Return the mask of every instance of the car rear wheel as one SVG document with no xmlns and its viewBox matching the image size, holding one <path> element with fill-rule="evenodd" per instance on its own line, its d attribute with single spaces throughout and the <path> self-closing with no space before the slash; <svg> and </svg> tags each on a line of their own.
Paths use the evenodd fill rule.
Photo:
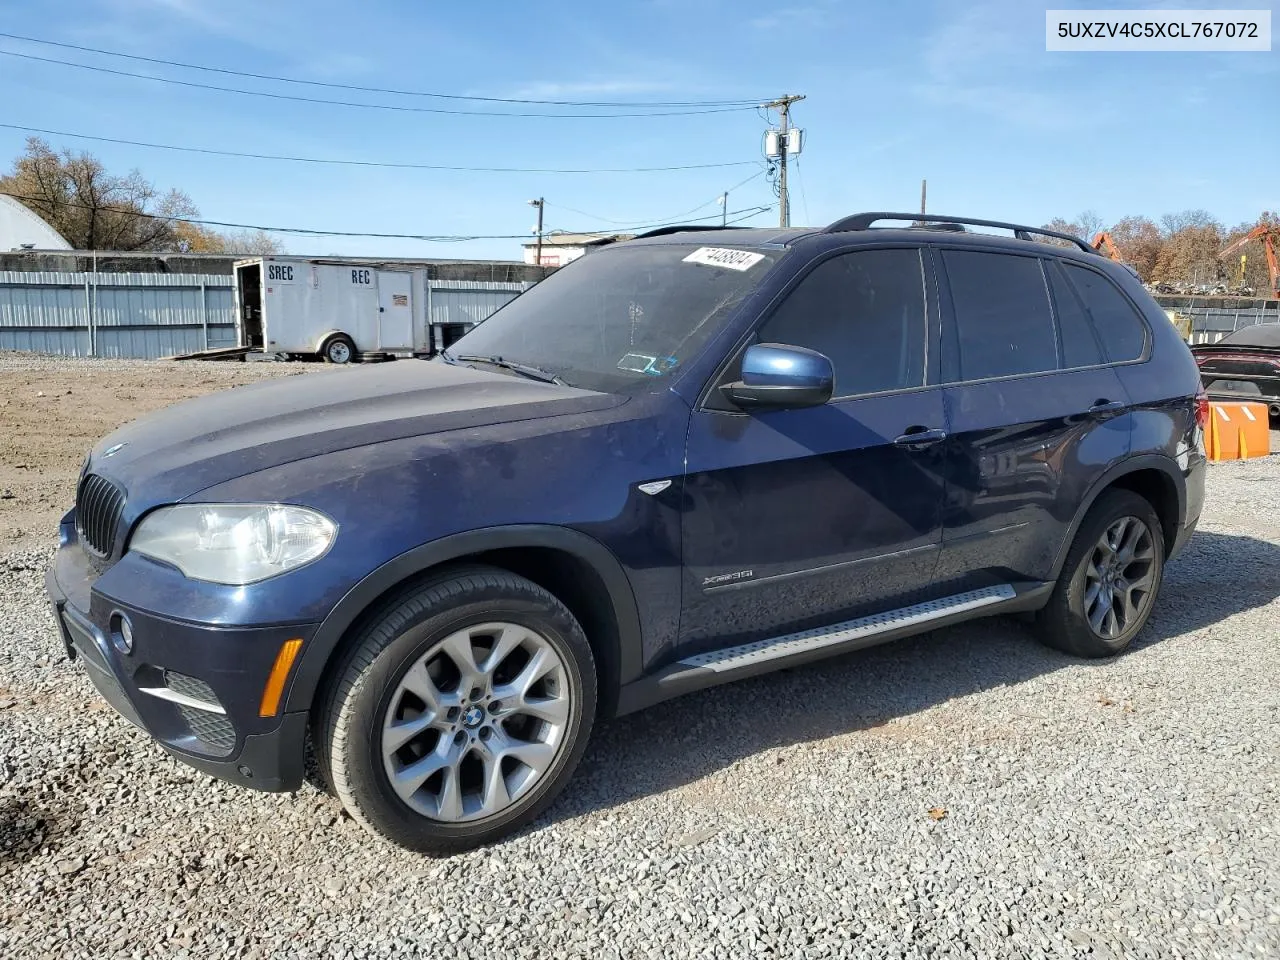
<svg viewBox="0 0 1280 960">
<path fill-rule="evenodd" d="M 322 771 L 352 817 L 378 836 L 410 849 L 435 854 L 453 853 L 493 841 L 533 819 L 555 798 L 572 774 L 585 747 L 596 711 L 596 676 L 590 647 L 576 619 L 554 596 L 526 579 L 493 568 L 470 568 L 425 585 L 397 599 L 360 633 L 315 722 Z"/>
<path fill-rule="evenodd" d="M 338 334 L 326 341 L 321 354 L 327 362 L 338 364 L 346 364 L 354 361 L 356 354 L 355 344 L 350 337 L 344 334 Z"/>
<path fill-rule="evenodd" d="M 1164 558 L 1163 529 L 1152 505 L 1145 498 L 1126 490 L 1113 490 L 1103 494 L 1088 512 L 1076 535 L 1048 605 L 1037 616 L 1044 642 L 1068 653 L 1091 658 L 1114 656 L 1124 650 L 1148 620 L 1162 581 Z"/>
</svg>

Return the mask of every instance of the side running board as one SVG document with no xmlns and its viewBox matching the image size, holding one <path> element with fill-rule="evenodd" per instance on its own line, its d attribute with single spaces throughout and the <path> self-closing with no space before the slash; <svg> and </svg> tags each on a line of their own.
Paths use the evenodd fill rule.
<svg viewBox="0 0 1280 960">
<path fill-rule="evenodd" d="M 953 623 L 993 614 L 1033 610 L 1042 607 L 1054 584 L 1042 582 L 1023 582 L 993 585 L 881 613 L 767 639 L 691 655 L 624 686 L 619 693 L 618 714 L 628 713 L 691 691 L 883 643 Z"/>
<path fill-rule="evenodd" d="M 1013 599 L 1017 594 L 1011 585 L 1004 584 L 970 591 L 944 598 L 865 617 L 756 642 L 702 653 L 679 661 L 683 666 L 708 668 L 714 671 L 729 671 L 754 664 L 837 645 L 901 628 L 920 626 L 945 617 Z"/>
</svg>

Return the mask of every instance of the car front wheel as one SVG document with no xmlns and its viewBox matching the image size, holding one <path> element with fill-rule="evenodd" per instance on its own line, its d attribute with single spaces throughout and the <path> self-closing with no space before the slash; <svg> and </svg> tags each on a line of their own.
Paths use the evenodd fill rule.
<svg viewBox="0 0 1280 960">
<path fill-rule="evenodd" d="M 395 600 L 360 633 L 316 720 L 318 755 L 329 782 L 353 818 L 376 835 L 421 853 L 448 854 L 490 842 L 532 820 L 551 802 L 571 776 L 589 737 L 596 706 L 596 675 L 590 647 L 576 619 L 554 596 L 526 579 L 493 568 L 471 568 L 427 584 Z"/>
</svg>

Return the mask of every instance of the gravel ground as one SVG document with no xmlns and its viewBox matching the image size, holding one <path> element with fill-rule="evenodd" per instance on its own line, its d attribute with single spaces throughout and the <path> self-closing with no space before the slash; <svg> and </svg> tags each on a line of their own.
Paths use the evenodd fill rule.
<svg viewBox="0 0 1280 960">
<path fill-rule="evenodd" d="M 1211 468 L 1207 513 L 1189 551 L 1170 566 L 1155 615 L 1134 649 L 1115 661 L 1083 663 L 1043 648 L 1013 619 L 974 623 L 795 670 L 692 695 L 601 727 L 567 793 L 538 823 L 499 846 L 444 860 L 426 859 L 377 843 L 343 815 L 336 801 L 309 785 L 295 796 L 256 794 L 220 784 L 171 760 L 100 701 L 79 667 L 64 660 L 41 590 L 47 545 L 0 555 L 0 956 L 11 957 L 686 957 L 1269 957 L 1280 956 L 1280 747 L 1280 458 Z"/>
</svg>

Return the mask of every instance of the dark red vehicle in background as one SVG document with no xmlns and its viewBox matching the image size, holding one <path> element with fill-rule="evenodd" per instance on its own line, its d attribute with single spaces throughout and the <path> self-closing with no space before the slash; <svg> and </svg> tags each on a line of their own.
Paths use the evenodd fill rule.
<svg viewBox="0 0 1280 960">
<path fill-rule="evenodd" d="M 1254 401 L 1267 404 L 1271 418 L 1280 418 L 1280 322 L 1250 325 L 1232 333 L 1215 343 L 1194 345 L 1191 350 L 1200 369 L 1202 381 L 1210 398 L 1241 401 Z"/>
</svg>

